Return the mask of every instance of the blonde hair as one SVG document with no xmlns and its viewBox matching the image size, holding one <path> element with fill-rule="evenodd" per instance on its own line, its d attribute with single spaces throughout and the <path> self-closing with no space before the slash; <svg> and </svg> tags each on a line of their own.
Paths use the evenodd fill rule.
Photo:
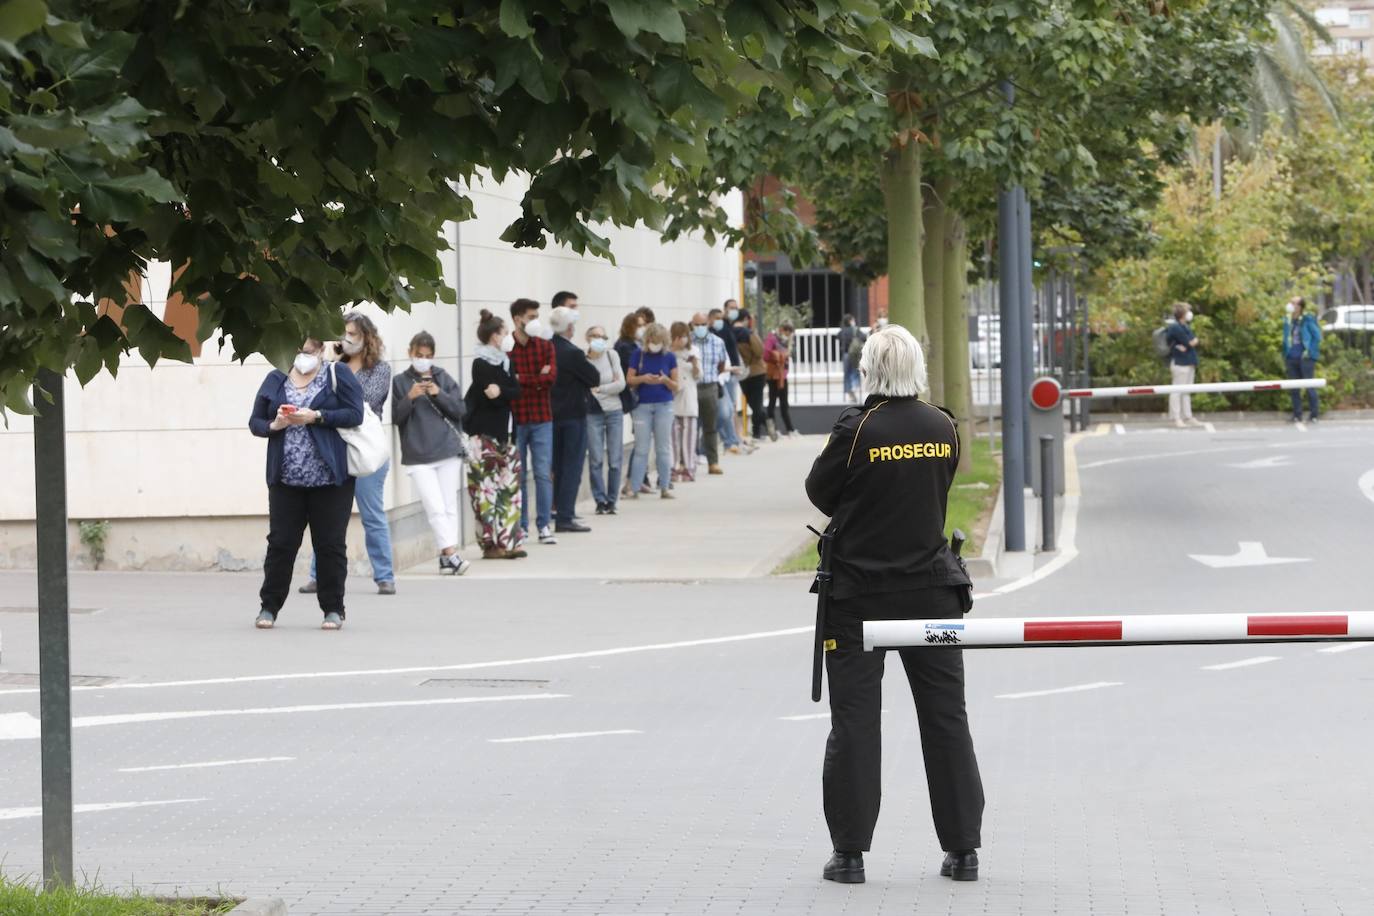
<svg viewBox="0 0 1374 916">
<path fill-rule="evenodd" d="M 928 389 L 927 367 L 924 354 L 918 341 L 903 326 L 891 324 L 875 330 L 863 346 L 859 368 L 865 379 L 865 387 L 869 393 L 892 397 L 918 397 Z"/>
<path fill-rule="evenodd" d="M 656 322 L 651 322 L 646 326 L 643 341 L 645 348 L 652 343 L 657 343 L 661 345 L 666 352 L 671 346 L 671 338 L 669 332 L 663 325 Z"/>
</svg>

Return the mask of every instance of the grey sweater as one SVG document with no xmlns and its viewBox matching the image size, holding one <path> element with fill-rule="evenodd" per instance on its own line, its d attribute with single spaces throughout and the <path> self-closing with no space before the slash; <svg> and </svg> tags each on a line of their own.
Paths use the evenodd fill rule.
<svg viewBox="0 0 1374 916">
<path fill-rule="evenodd" d="M 392 419 L 400 434 L 403 465 L 431 464 L 466 454 L 457 431 L 466 410 L 458 383 L 442 369 L 434 367 L 431 373 L 441 392 L 436 396 L 421 396 L 411 400 L 408 395 L 411 388 L 421 377 L 412 367 L 394 377 L 392 385 Z"/>
</svg>

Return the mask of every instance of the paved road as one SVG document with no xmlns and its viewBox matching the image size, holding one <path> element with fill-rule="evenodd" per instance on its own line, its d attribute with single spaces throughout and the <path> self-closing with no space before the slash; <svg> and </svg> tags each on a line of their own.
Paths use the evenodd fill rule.
<svg viewBox="0 0 1374 916">
<path fill-rule="evenodd" d="M 73 618 L 75 671 L 118 679 L 77 695 L 78 803 L 171 803 L 78 814 L 78 862 L 110 884 L 284 895 L 294 914 L 504 913 L 1333 914 L 1368 913 L 1374 887 L 1367 865 L 1374 828 L 1369 648 L 1329 653 L 1314 645 L 994 651 L 967 654 L 970 707 L 989 800 L 982 881 L 960 886 L 939 877 L 915 727 L 898 673 L 889 687 L 884 807 L 864 887 L 838 887 L 817 879 L 828 848 L 819 802 L 819 762 L 827 723 L 805 696 L 810 604 L 803 579 L 405 581 L 401 600 L 357 597 L 344 632 L 321 634 L 310 611 L 294 604 L 272 634 L 246 627 L 256 582 L 250 577 L 79 574 L 73 603 L 103 610 Z M 1357 482 L 1374 464 L 1374 425 L 1331 423 L 1305 433 L 1287 426 L 1094 435 L 1079 443 L 1078 557 L 1048 579 L 979 603 L 976 614 L 1372 609 L 1368 545 L 1374 507 Z M 27 735 L 35 697 L 0 684 L 0 782 L 0 848 L 8 875 L 37 870 L 40 822 L 22 808 L 37 804 L 37 742 Z M 2 613 L 6 671 L 33 671 L 33 615 Z M 1214 570 L 1188 556 L 1235 554 L 1243 540 L 1305 563 Z M 0 605 L 33 602 L 27 576 L 2 574 Z M 145 768 L 246 760 L 262 762 L 167 770 Z M 1110 683 L 1070 693 L 1039 692 Z"/>
</svg>

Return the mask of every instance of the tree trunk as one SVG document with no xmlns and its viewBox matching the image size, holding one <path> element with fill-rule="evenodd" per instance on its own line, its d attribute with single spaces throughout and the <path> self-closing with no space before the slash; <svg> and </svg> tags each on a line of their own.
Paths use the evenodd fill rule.
<svg viewBox="0 0 1374 916">
<path fill-rule="evenodd" d="M 960 456 L 960 471 L 970 468 L 974 436 L 972 424 L 971 373 L 969 356 L 966 285 L 967 275 L 967 231 L 963 218 L 954 208 L 946 206 L 944 212 L 943 300 L 942 339 L 944 383 L 944 406 L 953 413 L 957 421 L 961 445 Z"/>
<path fill-rule="evenodd" d="M 929 379 L 929 399 L 932 404 L 943 404 L 945 396 L 943 361 L 944 341 L 942 329 L 944 302 L 943 289 L 945 281 L 944 262 L 946 254 L 945 233 L 946 208 L 945 203 L 950 183 L 948 179 L 940 179 L 933 189 L 927 188 L 923 198 L 923 230 L 922 259 L 924 310 L 930 344 L 925 347 Z"/>
<path fill-rule="evenodd" d="M 922 233 L 921 150 L 914 139 L 885 156 L 883 163 L 883 186 L 888 226 L 889 320 L 904 326 L 927 348 L 928 342 L 922 298 L 923 289 L 921 239 Z"/>
</svg>

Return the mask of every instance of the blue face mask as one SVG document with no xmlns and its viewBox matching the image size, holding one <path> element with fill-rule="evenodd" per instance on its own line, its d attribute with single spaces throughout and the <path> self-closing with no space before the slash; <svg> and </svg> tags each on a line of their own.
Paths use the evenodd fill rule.
<svg viewBox="0 0 1374 916">
<path fill-rule="evenodd" d="M 715 319 L 712 323 L 712 329 L 718 332 L 724 329 L 724 319 Z"/>
<path fill-rule="evenodd" d="M 595 338 L 590 341 L 590 349 L 596 353 L 602 353 L 606 351 L 608 347 L 607 339 L 602 338 Z"/>
<path fill-rule="evenodd" d="M 708 328 L 704 325 L 693 325 L 693 334 L 696 339 L 704 339 L 708 333 Z"/>
</svg>

